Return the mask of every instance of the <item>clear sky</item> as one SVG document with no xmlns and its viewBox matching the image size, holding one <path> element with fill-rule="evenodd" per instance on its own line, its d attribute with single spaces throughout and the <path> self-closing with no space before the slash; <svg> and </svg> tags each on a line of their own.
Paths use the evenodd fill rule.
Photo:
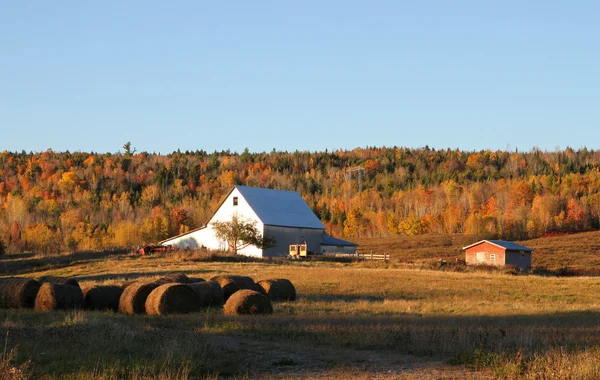
<svg viewBox="0 0 600 380">
<path fill-rule="evenodd" d="M 511 149 L 600 148 L 600 1 L 400 1 L 163 1 L 4 1 L 0 2 L 0 151 L 43 151 L 47 149 L 77 151 L 118 152 L 128 140 L 139 151 L 168 153 L 178 149 L 249 151 L 349 149 L 368 146 L 392 146 L 479 149 Z"/>
</svg>

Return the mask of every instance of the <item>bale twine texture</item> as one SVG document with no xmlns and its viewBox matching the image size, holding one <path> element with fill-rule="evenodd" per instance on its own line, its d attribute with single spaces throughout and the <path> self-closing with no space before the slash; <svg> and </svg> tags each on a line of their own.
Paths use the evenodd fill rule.
<svg viewBox="0 0 600 380">
<path fill-rule="evenodd" d="M 182 314 L 201 311 L 201 303 L 199 298 L 195 291 L 191 289 L 188 285 L 177 283 L 171 283 L 160 285 L 151 292 L 148 297 L 145 304 L 146 314 L 151 315 Z"/>
<path fill-rule="evenodd" d="M 271 314 L 274 312 L 270 301 L 265 295 L 255 291 L 247 289 L 243 289 L 236 292 L 228 299 L 224 306 L 224 315 L 248 315 Z"/>
<path fill-rule="evenodd" d="M 220 306 L 223 302 L 223 292 L 219 284 L 215 281 L 209 281 L 207 282 L 202 282 L 187 284 L 193 291 L 195 291 L 200 300 L 202 307 L 211 307 Z"/>
<path fill-rule="evenodd" d="M 128 281 L 126 281 L 122 283 L 121 287 L 124 289 L 125 289 L 131 285 L 136 283 L 138 281 L 132 280 Z"/>
<path fill-rule="evenodd" d="M 71 285 L 46 282 L 41 285 L 35 300 L 35 310 L 45 311 L 56 310 L 63 310 L 68 309 L 83 308 L 84 304 L 84 297 L 80 288 Z"/>
<path fill-rule="evenodd" d="M 39 290 L 40 286 L 38 281 L 26 278 L 11 277 L 9 278 L 4 278 L 0 279 L 0 308 L 6 309 L 11 308 L 33 308 L 35 304 L 35 299 Z"/>
<path fill-rule="evenodd" d="M 248 289 L 252 290 L 259 291 L 259 287 L 255 284 L 253 278 L 245 276 L 229 275 L 223 275 L 225 276 L 220 276 L 212 277 L 214 281 L 218 282 L 222 289 L 223 293 L 223 298 L 226 302 L 230 296 L 234 293 L 240 290 L 244 289 Z"/>
<path fill-rule="evenodd" d="M 69 285 L 77 287 L 81 287 L 80 286 L 78 282 L 75 278 L 69 277 L 48 276 L 44 276 L 39 278 L 40 285 L 41 284 L 45 283 L 64 284 Z"/>
<path fill-rule="evenodd" d="M 293 284 L 289 280 L 285 279 L 271 279 L 259 281 L 257 284 L 263 289 L 265 294 L 269 300 L 274 301 L 292 301 L 296 300 L 296 290 Z"/>
<path fill-rule="evenodd" d="M 120 298 L 124 290 L 122 287 L 114 285 L 98 285 L 84 290 L 85 308 L 89 310 L 111 310 L 116 312 L 119 308 Z"/>
<path fill-rule="evenodd" d="M 185 284 L 190 283 L 190 280 L 185 274 L 181 273 L 173 273 L 175 274 L 170 274 L 163 277 L 156 281 L 156 283 L 160 284 L 175 283 L 181 283 Z"/>
<path fill-rule="evenodd" d="M 153 283 L 137 282 L 124 289 L 119 301 L 119 312 L 130 315 L 137 314 L 141 314 L 145 313 L 145 303 L 148 296 L 159 284 Z"/>
</svg>

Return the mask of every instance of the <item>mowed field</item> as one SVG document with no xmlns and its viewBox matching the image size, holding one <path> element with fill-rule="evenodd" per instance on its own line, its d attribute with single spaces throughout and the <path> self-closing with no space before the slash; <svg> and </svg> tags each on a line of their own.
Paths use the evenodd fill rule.
<svg viewBox="0 0 600 380">
<path fill-rule="evenodd" d="M 565 277 L 507 274 L 500 271 L 457 272 L 430 270 L 399 264 L 302 261 L 234 262 L 228 257 L 209 262 L 203 255 L 182 253 L 151 255 L 81 253 L 67 256 L 40 257 L 24 254 L 0 257 L 0 277 L 15 275 L 36 278 L 44 275 L 75 276 L 82 286 L 93 284 L 118 284 L 131 279 L 152 280 L 170 273 L 182 272 L 190 276 L 208 278 L 220 274 L 238 274 L 260 279 L 283 277 L 291 280 L 297 288 L 298 301 L 275 304 L 273 316 L 231 317 L 214 308 L 196 314 L 163 316 L 129 316 L 108 312 L 73 311 L 61 312 L 37 312 L 26 310 L 0 310 L 0 329 L 4 346 L 0 373 L 12 372 L 7 378 L 48 378 L 98 379 L 145 378 L 181 379 L 194 378 L 534 378 L 600 378 L 600 277 Z M 575 243 L 597 239 L 598 233 L 556 237 L 553 245 L 544 239 L 525 243 L 553 257 L 568 255 L 545 247 L 563 244 L 575 250 Z M 592 263 L 591 254 L 587 254 L 588 265 Z"/>
<path fill-rule="evenodd" d="M 390 255 L 392 263 L 417 264 L 431 264 L 443 259 L 449 261 L 464 260 L 464 252 L 462 248 L 479 240 L 475 236 L 460 234 L 447 235 L 427 234 L 427 235 L 386 238 L 358 238 L 352 240 L 360 244 L 359 250 L 363 253 L 386 253 Z M 595 272 L 600 275 L 600 231 L 595 231 L 575 234 L 548 237 L 518 242 L 533 249 L 532 264 L 534 268 L 546 268 L 552 270 L 566 268 L 578 271 Z"/>
</svg>

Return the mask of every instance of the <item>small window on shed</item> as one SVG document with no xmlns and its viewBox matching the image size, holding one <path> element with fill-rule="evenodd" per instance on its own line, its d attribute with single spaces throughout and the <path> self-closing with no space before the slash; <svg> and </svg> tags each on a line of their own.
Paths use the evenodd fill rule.
<svg viewBox="0 0 600 380">
<path fill-rule="evenodd" d="M 521 256 L 525 256 L 525 251 L 521 250 L 520 253 Z"/>
<path fill-rule="evenodd" d="M 233 206 L 237 206 L 238 204 L 238 197 L 233 197 Z"/>
<path fill-rule="evenodd" d="M 495 261 L 496 259 L 496 255 L 494 254 L 490 254 L 490 259 L 491 261 Z"/>
</svg>

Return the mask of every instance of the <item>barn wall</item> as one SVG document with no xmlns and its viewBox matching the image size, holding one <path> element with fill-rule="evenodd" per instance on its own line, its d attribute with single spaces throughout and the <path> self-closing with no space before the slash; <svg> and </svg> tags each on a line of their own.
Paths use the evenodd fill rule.
<svg viewBox="0 0 600 380">
<path fill-rule="evenodd" d="M 273 237 L 276 240 L 275 247 L 271 248 L 265 249 L 263 255 L 266 257 L 287 256 L 289 253 L 289 245 L 294 244 L 303 244 L 306 242 L 308 251 L 316 252 L 320 252 L 324 231 L 320 229 L 312 229 L 296 227 L 288 227 L 265 225 L 265 235 Z"/>
<path fill-rule="evenodd" d="M 531 252 L 523 251 L 523 255 L 521 255 L 521 251 L 506 251 L 506 265 L 510 265 L 522 270 L 530 270 L 532 265 L 532 257 Z"/>
<path fill-rule="evenodd" d="M 327 245 L 322 245 L 321 248 L 321 252 L 324 253 L 336 253 L 355 254 L 356 252 L 356 247 L 354 246 L 347 246 Z"/>
<path fill-rule="evenodd" d="M 211 225 L 214 221 L 230 221 L 233 215 L 236 214 L 255 223 L 259 231 L 263 231 L 264 227 L 261 221 L 241 194 L 238 189 L 234 189 L 229 195 L 215 214 L 210 220 L 207 227 L 197 231 L 164 242 L 163 245 L 172 245 L 175 247 L 183 249 L 188 248 L 192 249 L 196 248 L 205 247 L 212 250 L 228 250 L 228 242 L 217 239 Z M 249 246 L 238 250 L 239 254 L 250 256 L 261 257 L 264 251 L 254 246 Z M 234 207 L 233 202 L 234 197 L 238 197 L 238 205 Z"/>
<path fill-rule="evenodd" d="M 466 250 L 466 263 L 472 265 L 483 264 L 490 265 L 501 266 L 505 265 L 505 249 L 486 242 L 483 243 L 478 245 L 470 248 Z M 496 254 L 496 260 L 494 261 L 490 260 L 490 254 Z"/>
</svg>

